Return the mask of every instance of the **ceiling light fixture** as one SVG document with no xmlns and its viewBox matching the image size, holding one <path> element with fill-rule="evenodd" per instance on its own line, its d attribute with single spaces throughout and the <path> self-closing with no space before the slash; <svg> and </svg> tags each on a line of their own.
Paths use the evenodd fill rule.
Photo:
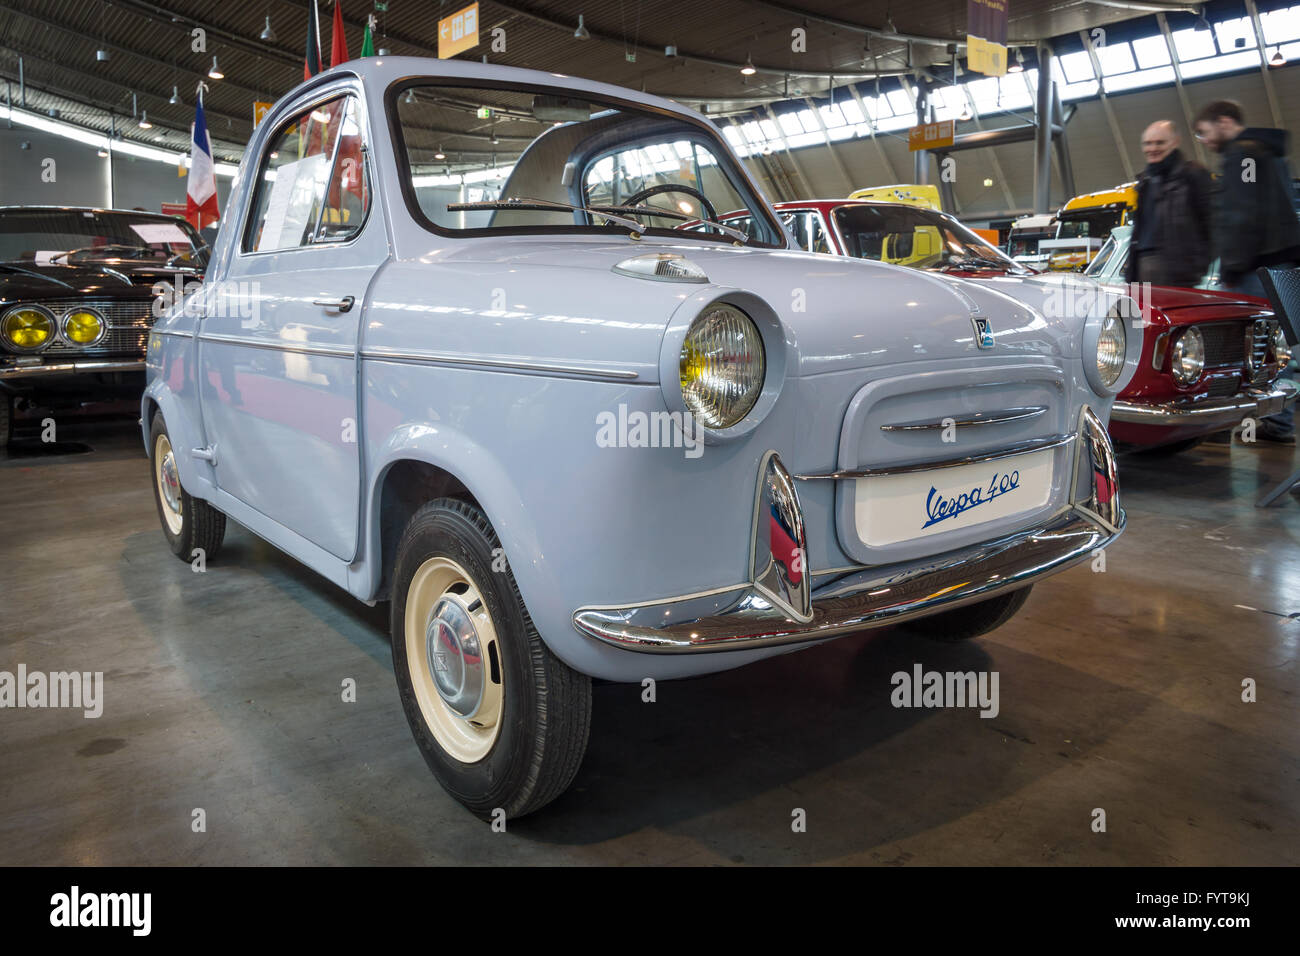
<svg viewBox="0 0 1300 956">
<path fill-rule="evenodd" d="M 752 61 L 752 57 L 747 54 L 747 60 L 740 70 L 741 74 L 748 76 L 756 74 L 756 69 Z"/>
<path fill-rule="evenodd" d="M 178 92 L 178 87 L 174 85 L 172 94 L 168 102 L 172 105 L 180 105 L 182 102 Z"/>
<path fill-rule="evenodd" d="M 446 156 L 440 144 L 435 153 L 433 157 L 437 160 L 445 160 Z"/>
<path fill-rule="evenodd" d="M 1018 73 L 1024 70 L 1023 58 L 1019 48 L 1016 48 L 1014 61 L 1008 65 L 1007 70 L 1010 73 Z"/>
<path fill-rule="evenodd" d="M 260 39 L 265 42 L 274 42 L 278 39 L 270 23 L 269 14 L 265 19 L 265 25 L 263 30 L 260 34 Z"/>
<path fill-rule="evenodd" d="M 148 121 L 147 116 L 147 110 L 141 111 L 141 117 L 138 123 L 139 128 L 148 130 L 152 128 L 153 124 Z"/>
<path fill-rule="evenodd" d="M 409 104 L 414 104 L 416 101 L 413 88 L 408 88 L 404 98 L 404 103 Z"/>
<path fill-rule="evenodd" d="M 972 116 L 970 109 L 969 104 L 964 104 L 961 112 L 958 117 L 959 120 L 965 122 L 971 120 Z"/>
<path fill-rule="evenodd" d="M 1279 46 L 1275 50 L 1269 60 L 1269 66 L 1278 67 L 1285 65 L 1287 61 L 1285 56 L 1283 55 Z"/>
<path fill-rule="evenodd" d="M 575 39 L 582 40 L 590 39 L 590 35 L 585 25 L 583 14 L 579 14 L 579 23 L 573 35 Z"/>
<path fill-rule="evenodd" d="M 108 49 L 104 47 L 99 47 L 96 52 L 96 60 L 99 62 L 107 62 L 110 58 L 110 53 Z"/>
<path fill-rule="evenodd" d="M 1197 21 L 1194 25 L 1194 30 L 1198 32 L 1206 32 L 1212 30 L 1211 25 L 1204 15 L 1203 12 L 1198 14 Z"/>
<path fill-rule="evenodd" d="M 222 73 L 218 65 L 217 58 L 214 54 L 212 66 L 207 75 L 211 80 L 219 80 L 224 79 L 224 73 Z"/>
<path fill-rule="evenodd" d="M 97 152 L 97 156 L 100 158 L 108 158 L 110 154 L 106 148 L 101 147 Z"/>
</svg>

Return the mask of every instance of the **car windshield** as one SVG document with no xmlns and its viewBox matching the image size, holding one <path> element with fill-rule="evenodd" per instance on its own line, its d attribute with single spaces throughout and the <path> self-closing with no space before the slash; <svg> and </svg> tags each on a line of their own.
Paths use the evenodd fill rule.
<svg viewBox="0 0 1300 956">
<path fill-rule="evenodd" d="M 15 208 L 0 210 L 0 261 L 21 264 L 49 265 L 115 262 L 133 262 L 202 268 L 207 264 L 208 246 L 188 222 L 173 217 L 125 212 L 82 209 L 48 209 Z"/>
<path fill-rule="evenodd" d="M 917 207 L 880 204 L 841 205 L 834 210 L 834 218 L 848 255 L 922 269 L 983 269 L 1022 273 L 1028 271 L 997 248 L 955 220 L 941 213 Z"/>
<path fill-rule="evenodd" d="M 491 232 L 641 232 L 683 238 L 682 222 L 717 221 L 719 213 L 738 208 L 762 208 L 748 180 L 713 127 L 673 114 L 555 90 L 450 86 L 430 81 L 393 89 L 391 108 L 400 138 L 398 153 L 405 158 L 403 174 L 413 209 L 433 230 L 479 234 Z M 686 233 L 696 239 L 784 247 L 785 236 L 771 214 L 753 217 L 742 234 L 707 223 Z"/>
<path fill-rule="evenodd" d="M 1088 211 L 1071 212 L 1061 214 L 1057 237 L 1062 239 L 1087 238 L 1103 239 L 1108 237 L 1113 228 L 1120 223 L 1121 215 L 1118 210 L 1108 209 L 1097 209 Z"/>
<path fill-rule="evenodd" d="M 1116 254 L 1119 247 L 1118 236 L 1112 234 L 1106 241 L 1085 271 L 1085 275 L 1096 277 L 1108 272 L 1107 265 Z"/>
</svg>

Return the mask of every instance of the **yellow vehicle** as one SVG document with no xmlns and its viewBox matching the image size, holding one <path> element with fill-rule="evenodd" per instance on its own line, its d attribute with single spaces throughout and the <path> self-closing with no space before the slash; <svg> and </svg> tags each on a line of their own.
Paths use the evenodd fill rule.
<svg viewBox="0 0 1300 956">
<path fill-rule="evenodd" d="M 897 203 L 943 211 L 938 186 L 926 184 L 896 184 L 892 185 L 859 189 L 849 194 L 849 199 Z"/>
<path fill-rule="evenodd" d="M 1056 215 L 1057 225 L 1055 239 L 1041 242 L 1040 250 L 1049 252 L 1048 268 L 1052 271 L 1082 271 L 1091 262 L 1115 226 L 1130 224 L 1137 205 L 1137 191 L 1135 181 L 1108 189 L 1077 196 L 1068 201 Z"/>
</svg>

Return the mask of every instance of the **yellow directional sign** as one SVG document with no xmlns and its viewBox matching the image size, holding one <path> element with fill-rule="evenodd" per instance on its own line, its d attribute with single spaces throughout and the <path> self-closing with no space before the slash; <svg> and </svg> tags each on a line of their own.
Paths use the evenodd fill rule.
<svg viewBox="0 0 1300 956">
<path fill-rule="evenodd" d="M 476 2 L 438 21 L 438 58 L 449 58 L 477 46 L 479 41 L 478 34 L 479 4 Z"/>
<path fill-rule="evenodd" d="M 912 127 L 908 130 L 908 143 L 910 151 L 939 148 L 953 145 L 954 139 L 954 125 L 952 120 L 925 124 Z"/>
</svg>

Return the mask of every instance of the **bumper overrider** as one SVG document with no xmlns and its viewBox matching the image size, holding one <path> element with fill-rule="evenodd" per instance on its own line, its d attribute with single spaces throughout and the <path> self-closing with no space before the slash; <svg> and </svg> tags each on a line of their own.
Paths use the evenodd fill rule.
<svg viewBox="0 0 1300 956">
<path fill-rule="evenodd" d="M 0 365 L 0 380 L 28 380 L 41 377 L 113 372 L 143 372 L 146 368 L 144 359 L 130 359 L 126 360 L 79 360 L 59 361 L 37 364 Z"/>
<path fill-rule="evenodd" d="M 1075 435 L 1058 436 L 1057 442 L 1074 445 L 1070 502 L 1034 528 L 915 562 L 853 570 L 812 591 L 813 572 L 802 568 L 799 561 L 807 552 L 803 518 L 795 482 L 775 452 L 768 452 L 760 465 L 750 537 L 750 580 L 745 584 L 623 607 L 581 607 L 572 619 L 579 632 L 623 649 L 652 653 L 716 652 L 809 642 L 899 622 L 991 598 L 1077 564 L 1120 536 L 1126 517 L 1120 505 L 1114 453 L 1104 424 L 1085 406 Z M 935 469 L 966 464 L 969 458 L 928 464 Z M 1003 455 L 982 456 L 985 461 L 1021 453 L 1010 449 Z"/>
<path fill-rule="evenodd" d="M 1297 396 L 1297 388 L 1291 381 L 1281 380 L 1270 386 L 1259 388 L 1248 388 L 1233 396 L 1222 398 L 1204 398 L 1197 400 L 1179 400 L 1156 404 L 1148 404 L 1116 400 L 1110 418 L 1116 422 L 1162 426 L 1203 425 L 1237 425 L 1245 418 L 1258 418 L 1276 414 L 1295 401 Z"/>
</svg>

